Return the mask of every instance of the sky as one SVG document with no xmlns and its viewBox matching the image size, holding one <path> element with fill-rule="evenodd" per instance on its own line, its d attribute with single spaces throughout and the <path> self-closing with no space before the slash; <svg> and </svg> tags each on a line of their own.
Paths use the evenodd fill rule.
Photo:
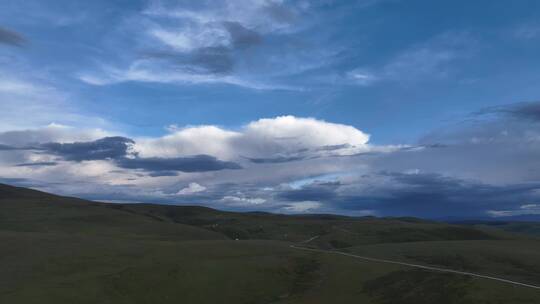
<svg viewBox="0 0 540 304">
<path fill-rule="evenodd" d="M 428 218 L 489 218 L 540 214 L 540 2 L 533 0 L 430 1 L 426 0 L 199 0 L 107 0 L 85 1 L 57 0 L 3 0 L 0 4 L 0 182 L 101 201 L 201 205 L 228 210 L 291 213 L 331 213 L 358 216 L 414 216 Z"/>
</svg>

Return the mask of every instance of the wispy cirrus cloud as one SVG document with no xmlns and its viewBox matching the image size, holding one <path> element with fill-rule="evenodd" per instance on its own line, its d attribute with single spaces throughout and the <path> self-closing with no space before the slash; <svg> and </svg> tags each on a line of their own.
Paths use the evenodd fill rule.
<svg viewBox="0 0 540 304">
<path fill-rule="evenodd" d="M 151 82 L 175 84 L 226 84 L 260 90 L 303 90 L 302 86 L 289 84 L 281 78 L 318 66 L 327 61 L 334 52 L 310 47 L 296 34 L 306 29 L 309 23 L 305 20 L 311 7 L 308 3 L 277 1 L 240 1 L 220 0 L 215 2 L 194 4 L 186 2 L 153 1 L 125 26 L 133 33 L 136 41 L 133 52 L 127 56 L 131 60 L 125 60 L 120 64 L 114 64 L 105 60 L 96 69 L 83 71 L 77 74 L 80 80 L 93 85 L 105 85 L 124 82 Z"/>
<path fill-rule="evenodd" d="M 105 120 L 90 113 L 84 113 L 77 103 L 73 102 L 73 96 L 58 86 L 45 75 L 41 75 L 40 71 L 33 71 L 24 64 L 19 63 L 13 64 L 9 62 L 4 66 L 0 67 L 0 98 L 2 101 L 0 104 L 0 111 L 2 115 L 0 122 L 0 131 L 5 130 L 15 130 L 28 129 L 50 124 L 63 125 L 75 125 L 79 127 L 97 128 L 101 126 L 111 126 Z M 19 65 L 23 65 L 22 69 Z M 13 67 L 17 65 L 17 69 Z"/>
<path fill-rule="evenodd" d="M 471 34 L 467 33 L 450 32 L 435 36 L 422 43 L 417 44 L 403 50 L 382 64 L 377 66 L 362 66 L 347 72 L 346 76 L 351 83 L 363 86 L 367 86 L 375 84 L 381 81 L 388 81 L 406 84 L 444 78 L 448 77 L 451 73 L 456 72 L 453 63 L 462 59 L 472 56 L 475 52 L 478 43 Z"/>
<path fill-rule="evenodd" d="M 533 121 L 540 121 L 540 102 L 527 102 L 517 103 L 510 105 L 505 105 L 485 108 L 475 113 L 475 115 L 485 115 L 492 114 L 501 115 L 517 119 L 523 119 Z"/>
</svg>

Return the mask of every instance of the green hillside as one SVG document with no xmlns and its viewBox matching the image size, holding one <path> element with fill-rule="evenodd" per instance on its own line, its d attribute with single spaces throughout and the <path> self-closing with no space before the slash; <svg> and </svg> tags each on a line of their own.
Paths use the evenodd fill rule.
<svg viewBox="0 0 540 304">
<path fill-rule="evenodd" d="M 472 277 L 416 269 L 405 266 L 365 261 L 332 253 L 336 250 L 376 257 L 496 275 L 526 283 L 540 284 L 540 241 L 525 235 L 511 234 L 494 228 L 452 225 L 414 219 L 353 218 L 327 215 L 293 216 L 258 213 L 242 213 L 224 212 L 202 207 L 140 204 L 107 204 L 51 195 L 29 189 L 0 185 L 0 303 L 281 303 L 509 303 L 536 303 L 540 297 L 540 290 Z M 322 252 L 310 252 L 296 249 L 289 246 L 303 242 L 301 246 L 326 250 Z"/>
<path fill-rule="evenodd" d="M 492 227 L 514 233 L 525 234 L 532 235 L 530 236 L 540 237 L 540 222 L 485 222 L 474 225 L 481 228 L 484 227 Z"/>
</svg>

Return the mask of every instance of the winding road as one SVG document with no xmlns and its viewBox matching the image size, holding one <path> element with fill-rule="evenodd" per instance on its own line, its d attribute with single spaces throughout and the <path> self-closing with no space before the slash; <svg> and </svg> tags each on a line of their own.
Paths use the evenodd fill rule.
<svg viewBox="0 0 540 304">
<path fill-rule="evenodd" d="M 290 245 L 291 248 L 299 250 L 329 254 L 336 254 L 363 260 L 368 261 L 382 263 L 399 265 L 422 269 L 436 271 L 440 272 L 457 274 L 486 279 L 497 281 L 514 285 L 536 289 L 540 290 L 540 286 L 532 285 L 514 281 L 502 278 L 490 276 L 474 273 L 455 270 L 421 265 L 409 263 L 363 256 L 348 253 L 334 250 L 327 250 L 311 248 L 294 245 Z M 297 244 L 306 244 L 319 237 L 318 235 L 307 240 L 303 241 Z"/>
</svg>

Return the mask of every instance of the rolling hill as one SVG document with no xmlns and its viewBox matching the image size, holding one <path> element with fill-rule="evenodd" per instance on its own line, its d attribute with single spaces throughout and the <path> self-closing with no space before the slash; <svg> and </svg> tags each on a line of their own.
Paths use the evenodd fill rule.
<svg viewBox="0 0 540 304">
<path fill-rule="evenodd" d="M 203 207 L 142 204 L 109 204 L 53 195 L 29 189 L 0 185 L 0 266 L 0 303 L 288 303 L 536 303 L 540 298 L 540 290 L 473 277 L 412 268 L 401 265 L 365 261 L 333 253 L 340 252 L 499 276 L 520 282 L 540 285 L 540 240 L 528 235 L 505 231 L 487 225 L 455 225 L 409 218 L 348 217 L 329 215 L 290 215 L 226 212 Z M 322 251 L 314 252 L 294 249 L 293 244 Z"/>
</svg>

